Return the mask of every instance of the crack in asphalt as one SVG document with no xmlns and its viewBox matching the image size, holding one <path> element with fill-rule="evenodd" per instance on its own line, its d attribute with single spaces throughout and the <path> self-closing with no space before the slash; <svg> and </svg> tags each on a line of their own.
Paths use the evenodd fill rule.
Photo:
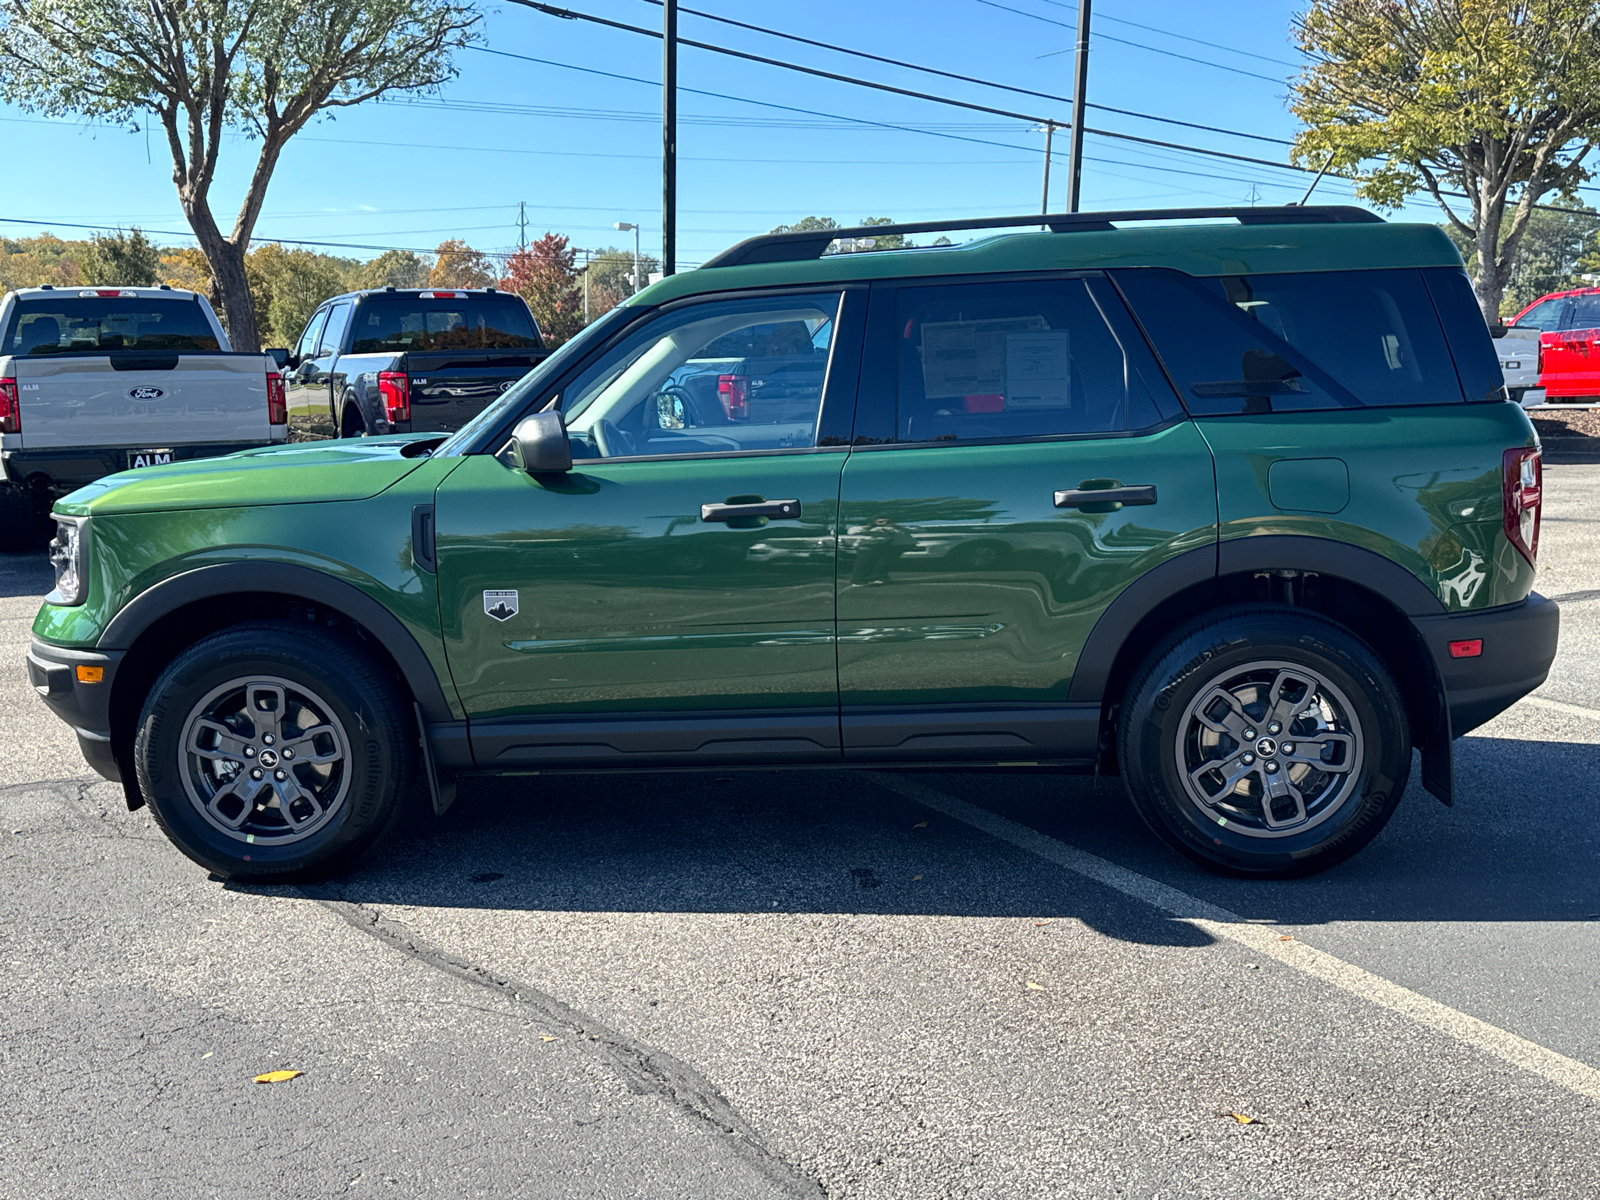
<svg viewBox="0 0 1600 1200">
<path fill-rule="evenodd" d="M 827 1196 L 822 1185 L 767 1148 L 719 1090 L 691 1067 L 663 1051 L 632 1038 L 536 988 L 498 974 L 429 943 L 373 907 L 343 900 L 322 898 L 300 892 L 356 928 L 388 946 L 446 974 L 486 988 L 536 1012 L 546 1024 L 571 1031 L 577 1048 L 600 1058 L 620 1074 L 634 1093 L 659 1095 L 686 1115 L 702 1123 L 787 1195 L 812 1200 Z"/>
</svg>

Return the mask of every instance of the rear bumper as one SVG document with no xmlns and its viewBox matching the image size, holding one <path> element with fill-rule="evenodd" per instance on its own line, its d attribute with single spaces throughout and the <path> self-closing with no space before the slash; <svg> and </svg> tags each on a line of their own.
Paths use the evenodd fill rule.
<svg viewBox="0 0 1600 1200">
<path fill-rule="evenodd" d="M 9 449 L 0 451 L 0 476 L 17 483 L 32 483 L 50 488 L 72 489 L 127 469 L 130 450 L 168 447 L 76 447 L 56 449 Z M 215 457 L 240 451 L 282 444 L 280 438 L 264 441 L 177 445 L 170 447 L 174 461 Z"/>
<path fill-rule="evenodd" d="M 114 676 L 125 652 L 79 650 L 59 647 L 33 639 L 26 661 L 30 682 L 50 710 L 73 728 L 86 761 L 98 774 L 114 782 L 121 782 L 122 775 L 112 750 L 109 711 Z M 99 683 L 83 683 L 78 678 L 78 666 L 98 667 L 104 672 Z"/>
<path fill-rule="evenodd" d="M 1559 630 L 1559 605 L 1535 592 L 1521 602 L 1499 608 L 1414 619 L 1433 656 L 1443 688 L 1452 737 L 1459 737 L 1484 723 L 1544 683 L 1556 654 Z M 1450 643 L 1482 640 L 1482 653 L 1472 657 L 1453 658 Z"/>
</svg>

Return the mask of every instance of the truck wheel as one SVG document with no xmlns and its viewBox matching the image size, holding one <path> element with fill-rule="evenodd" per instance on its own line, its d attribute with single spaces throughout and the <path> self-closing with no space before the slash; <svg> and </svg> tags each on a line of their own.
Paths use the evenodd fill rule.
<svg viewBox="0 0 1600 1200">
<path fill-rule="evenodd" d="M 25 486 L 0 482 L 0 552 L 17 553 L 39 549 L 47 539 L 42 526 L 49 523 L 40 520 L 37 501 L 32 490 Z"/>
<path fill-rule="evenodd" d="M 317 878 L 343 871 L 390 829 L 404 807 L 415 739 L 408 713 L 387 674 L 359 648 L 326 630 L 286 621 L 261 621 L 230 627 L 187 648 L 158 678 L 145 701 L 137 732 L 135 757 L 139 786 L 160 827 L 183 853 L 212 872 L 229 879 L 277 882 Z"/>
<path fill-rule="evenodd" d="M 342 413 L 339 434 L 340 438 L 364 437 L 369 436 L 369 429 L 359 407 L 351 403 L 346 405 Z"/>
<path fill-rule="evenodd" d="M 1344 628 L 1320 616 L 1282 606 L 1254 605 L 1220 610 L 1183 626 L 1155 648 L 1134 673 L 1119 719 L 1119 752 L 1127 790 L 1137 812 L 1163 840 L 1191 858 L 1229 873 L 1262 878 L 1311 874 L 1343 861 L 1371 841 L 1392 815 L 1406 784 L 1412 754 L 1406 713 L 1394 679 L 1372 651 Z"/>
</svg>

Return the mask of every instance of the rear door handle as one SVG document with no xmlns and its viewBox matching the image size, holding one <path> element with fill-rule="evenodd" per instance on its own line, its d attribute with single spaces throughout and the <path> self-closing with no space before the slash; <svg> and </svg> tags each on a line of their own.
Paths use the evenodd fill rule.
<svg viewBox="0 0 1600 1200">
<path fill-rule="evenodd" d="M 1062 490 L 1054 492 L 1054 506 L 1060 508 L 1079 508 L 1084 506 L 1117 503 L 1130 506 L 1139 505 L 1154 505 L 1157 501 L 1156 485 L 1135 485 L 1108 489 L 1085 489 Z"/>
<path fill-rule="evenodd" d="M 701 505 L 701 519 L 707 522 L 724 522 L 734 518 L 755 517 L 774 519 L 799 519 L 802 513 L 801 503 L 796 499 L 787 499 L 744 503 L 715 503 Z"/>
</svg>

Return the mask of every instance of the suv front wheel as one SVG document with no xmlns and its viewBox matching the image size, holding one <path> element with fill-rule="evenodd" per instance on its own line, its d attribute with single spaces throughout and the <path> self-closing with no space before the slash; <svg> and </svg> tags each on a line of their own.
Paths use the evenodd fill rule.
<svg viewBox="0 0 1600 1200">
<path fill-rule="evenodd" d="M 189 646 L 158 678 L 144 703 L 134 747 L 139 786 L 161 828 L 184 854 L 221 877 L 262 882 L 284 882 L 336 873 L 352 863 L 388 830 L 402 810 L 412 759 L 410 720 L 386 672 L 355 644 L 313 624 L 263 620 L 231 627 Z"/>
<path fill-rule="evenodd" d="M 1392 814 L 1405 787 L 1412 756 L 1406 714 L 1395 681 L 1374 653 L 1348 630 L 1318 615 L 1282 606 L 1260 605 L 1223 609 L 1183 626 L 1155 648 L 1134 673 L 1119 720 L 1120 760 L 1130 798 L 1141 816 L 1161 838 L 1194 860 L 1233 873 L 1260 877 L 1305 875 L 1339 863 L 1373 840 Z"/>
</svg>

